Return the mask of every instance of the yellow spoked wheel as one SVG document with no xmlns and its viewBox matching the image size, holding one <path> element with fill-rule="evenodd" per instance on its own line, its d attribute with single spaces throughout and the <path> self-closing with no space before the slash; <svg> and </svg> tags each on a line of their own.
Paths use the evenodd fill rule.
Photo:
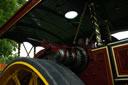
<svg viewBox="0 0 128 85">
<path fill-rule="evenodd" d="M 0 85 L 84 85 L 77 76 L 73 73 L 67 68 L 63 66 L 61 66 L 51 61 L 47 60 L 35 59 L 23 58 L 19 58 L 13 61 L 5 68 L 0 76 Z"/>
<path fill-rule="evenodd" d="M 48 85 L 48 83 L 45 79 L 39 72 L 40 71 L 37 71 L 34 67 L 27 63 L 26 62 L 18 61 L 19 62 L 15 62 L 9 65 L 3 72 L 3 73 L 0 78 L 0 81 L 2 85 Z"/>
</svg>

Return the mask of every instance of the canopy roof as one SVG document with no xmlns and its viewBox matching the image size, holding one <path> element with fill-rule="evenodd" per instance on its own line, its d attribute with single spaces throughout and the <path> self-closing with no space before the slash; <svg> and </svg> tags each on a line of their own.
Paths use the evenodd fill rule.
<svg viewBox="0 0 128 85">
<path fill-rule="evenodd" d="M 80 26 L 80 30 L 77 38 L 82 37 L 89 37 L 93 34 L 94 30 L 95 30 L 93 25 L 91 22 L 91 16 L 88 5 L 91 2 L 88 0 L 43 0 L 35 7 L 22 18 L 9 29 L 2 37 L 12 39 L 18 42 L 29 41 L 29 38 L 40 40 L 42 40 L 54 43 L 68 44 L 72 44 L 73 41 L 76 34 L 76 32 L 80 23 L 80 18 L 83 12 L 85 6 L 86 8 L 86 9 L 83 20 Z M 101 30 L 105 30 L 102 27 L 103 21 L 106 20 L 109 22 L 110 30 L 111 32 L 115 32 L 128 29 L 128 0 L 94 0 L 95 8 L 97 16 L 98 22 L 100 24 Z M 76 11 L 78 12 L 78 16 L 74 19 L 70 20 L 65 18 L 64 16 L 67 11 L 71 11 L 72 10 Z M 31 0 L 29 1 L 33 1 L 35 0 Z"/>
</svg>

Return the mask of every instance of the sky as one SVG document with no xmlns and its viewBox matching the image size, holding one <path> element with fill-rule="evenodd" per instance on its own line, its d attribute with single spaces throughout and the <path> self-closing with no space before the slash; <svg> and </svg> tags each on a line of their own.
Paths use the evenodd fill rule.
<svg viewBox="0 0 128 85">
<path fill-rule="evenodd" d="M 22 43 L 20 48 L 20 57 L 26 57 L 27 56 L 27 52 L 30 52 L 29 56 L 32 58 L 34 57 L 34 48 L 32 48 L 33 47 L 32 44 L 30 44 L 29 42 L 24 42 L 24 44 L 26 48 L 26 50 L 25 49 Z M 40 50 L 43 50 L 44 48 L 39 46 L 36 47 L 36 53 L 38 53 Z M 18 52 L 18 49 L 14 52 L 13 53 L 17 53 Z M 26 52 L 26 50 L 28 51 Z M 32 48 L 32 51 L 31 48 Z M 31 50 L 31 51 L 30 50 Z"/>
</svg>

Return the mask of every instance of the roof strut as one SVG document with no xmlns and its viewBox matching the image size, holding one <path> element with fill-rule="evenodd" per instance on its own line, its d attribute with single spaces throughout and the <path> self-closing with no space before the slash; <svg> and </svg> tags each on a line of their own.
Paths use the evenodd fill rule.
<svg viewBox="0 0 128 85">
<path fill-rule="evenodd" d="M 84 16 L 85 12 L 87 8 L 88 3 L 86 2 L 85 1 L 85 5 L 82 13 L 80 18 L 80 22 L 77 28 L 74 39 L 73 44 L 76 44 L 76 40 L 79 32 L 80 31 L 80 27 L 82 23 Z"/>
</svg>

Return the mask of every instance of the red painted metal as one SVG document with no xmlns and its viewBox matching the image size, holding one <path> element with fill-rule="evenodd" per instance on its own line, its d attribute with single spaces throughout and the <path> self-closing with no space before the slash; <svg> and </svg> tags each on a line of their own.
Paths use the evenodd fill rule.
<svg viewBox="0 0 128 85">
<path fill-rule="evenodd" d="M 34 57 L 34 58 L 38 58 L 39 56 L 44 54 L 48 49 L 53 53 L 55 53 L 60 49 L 69 49 L 69 48 L 73 50 L 74 50 L 74 48 L 69 46 L 64 45 L 54 44 L 43 41 L 36 41 L 39 42 L 42 46 L 42 47 L 46 48 L 42 50 L 37 53 Z"/>
<path fill-rule="evenodd" d="M 84 85 L 112 85 L 114 84 L 112 71 L 111 66 L 110 67 L 111 61 L 109 59 L 109 54 L 107 52 L 107 48 L 108 48 L 107 46 L 99 49 L 96 49 L 92 51 L 91 51 L 88 47 L 86 51 L 90 51 L 88 52 L 87 52 L 89 56 L 89 63 L 87 68 L 82 72 L 77 75 L 81 78 L 80 79 L 86 84 Z M 128 74 L 128 63 L 127 65 L 128 59 L 128 45 L 124 45 L 126 46 L 122 46 L 116 47 L 114 48 L 114 52 L 116 59 L 117 64 L 119 73 L 121 75 Z M 4 33 L 14 24 L 21 18 L 37 4 L 42 0 L 31 0 L 25 4 L 22 8 L 18 10 L 14 16 L 5 24 L 3 26 L 0 30 L 0 36 Z M 47 52 L 47 50 L 50 50 L 50 52 L 55 53 L 60 49 L 70 49 L 73 51 L 75 50 L 75 48 L 70 46 L 54 44 L 43 41 L 36 41 L 38 42 L 46 49 L 42 50 L 35 55 L 34 58 L 37 58 Z M 4 68 L 7 65 L 4 65 L 0 64 L 0 70 Z M 84 46 L 83 48 L 85 48 Z M 66 50 L 65 51 L 66 54 Z"/>
<path fill-rule="evenodd" d="M 40 2 L 42 0 L 30 0 L 25 4 L 24 5 L 24 6 L 17 11 L 14 15 L 14 16 L 11 17 L 9 21 L 8 19 L 8 22 L 4 24 L 0 30 L 0 36 L 1 36 L 14 24 L 20 19 L 28 12 Z"/>
<path fill-rule="evenodd" d="M 93 51 L 90 50 L 92 49 L 87 48 L 88 53 L 90 61 L 89 59 L 89 63 L 88 66 L 85 70 L 85 71 L 79 74 L 80 79 L 86 84 L 84 85 L 91 85 L 95 84 L 102 85 L 113 85 L 114 81 L 113 83 L 113 78 L 111 74 L 112 70 L 110 68 L 109 63 L 110 61 L 108 60 L 109 54 L 107 52 L 107 47 L 105 47 L 101 49 L 97 49 Z M 38 56 L 43 55 L 49 48 L 51 52 L 55 52 L 60 49 L 63 49 L 72 48 L 73 51 L 74 49 L 75 48 L 68 46 L 62 45 L 52 44 L 47 42 L 41 41 L 39 41 L 44 48 L 45 46 L 45 49 L 40 51 L 35 57 L 36 58 L 38 58 Z"/>
<path fill-rule="evenodd" d="M 113 85 L 113 80 L 111 76 L 111 71 L 109 65 L 108 55 L 107 52 L 107 48 L 101 48 L 103 49 L 99 49 L 91 52 L 91 56 L 92 56 L 89 61 L 88 67 L 85 69 L 85 71 L 79 74 L 80 79 L 86 84 L 84 85 Z"/>
<path fill-rule="evenodd" d="M 34 58 L 37 58 L 45 53 L 47 53 L 45 52 L 49 49 L 44 48 L 46 49 L 44 49 L 40 51 L 36 54 L 35 54 Z"/>
<path fill-rule="evenodd" d="M 114 50 L 114 52 L 116 60 L 119 73 L 121 75 L 127 74 L 128 76 L 128 67 L 127 69 L 128 65 L 128 45 L 123 45 L 125 46 L 121 46 L 113 48 Z"/>
</svg>

